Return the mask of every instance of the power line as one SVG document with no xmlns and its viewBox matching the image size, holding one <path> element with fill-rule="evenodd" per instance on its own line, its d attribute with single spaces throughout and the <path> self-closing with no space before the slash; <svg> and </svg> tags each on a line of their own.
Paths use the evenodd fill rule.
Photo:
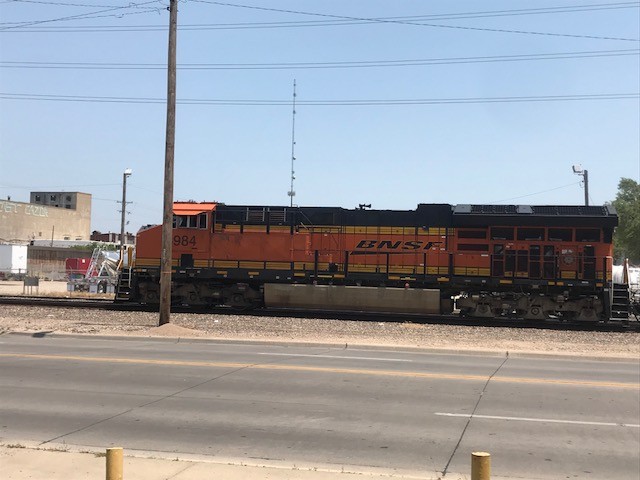
<svg viewBox="0 0 640 480">
<path fill-rule="evenodd" d="M 22 29 L 21 25 L 25 22 L 0 22 L 0 33 L 63 33 L 64 30 L 57 31 L 55 30 L 45 30 L 47 27 L 42 27 L 43 30 L 39 30 L 26 28 Z M 149 13 L 162 13 L 162 8 L 150 7 L 148 8 L 142 8 L 140 12 L 127 12 L 111 13 L 104 15 L 96 15 L 88 12 L 86 17 L 82 17 L 83 20 L 87 19 L 102 18 L 121 18 L 133 15 L 145 15 Z M 17 25 L 18 30 L 7 30 L 4 25 Z M 72 33 L 87 33 L 85 32 L 75 31 Z M 117 32 L 120 30 L 109 30 L 112 32 Z M 56 27 L 61 29 L 64 27 Z M 159 32 L 162 29 L 158 28 Z"/>
<path fill-rule="evenodd" d="M 119 186 L 121 185 L 116 183 L 114 184 L 93 184 L 71 185 L 39 186 L 29 186 L 7 185 L 0 185 L 0 188 L 7 188 L 23 190 L 36 191 L 43 191 L 48 190 L 61 189 L 64 191 L 69 189 L 81 187 L 81 188 L 94 187 Z M 106 198 L 97 197 L 92 194 L 92 200 L 96 200 L 114 202 L 120 202 L 119 200 Z M 147 190 L 156 193 L 158 193 L 151 190 Z"/>
<path fill-rule="evenodd" d="M 141 15 L 152 13 L 158 14 L 163 10 L 151 6 L 151 8 L 140 9 L 143 11 L 124 12 L 101 15 L 87 14 L 89 16 L 82 17 L 82 19 L 114 18 L 122 18 L 126 16 Z M 0 22 L 0 33 L 63 33 L 63 30 L 58 31 L 54 30 L 44 30 L 45 26 L 41 31 L 27 28 L 23 29 L 8 30 L 3 26 L 8 25 L 20 25 L 24 22 Z M 113 32 L 118 32 L 118 30 L 110 30 Z M 84 33 L 79 31 L 74 33 Z"/>
<path fill-rule="evenodd" d="M 91 200 L 92 198 L 92 201 L 98 200 L 99 201 L 105 201 L 119 203 L 119 201 L 115 199 L 111 199 L 105 198 L 96 197 L 92 195 Z M 132 202 L 126 202 L 129 203 L 134 203 Z"/>
<path fill-rule="evenodd" d="M 60 189 L 64 189 L 82 187 L 92 187 L 115 186 L 121 185 L 116 183 L 114 184 L 91 184 L 69 185 L 60 185 L 50 186 L 52 185 L 44 186 L 30 186 L 8 185 L 0 185 L 0 187 L 5 188 L 12 188 L 28 190 L 37 190 Z"/>
<path fill-rule="evenodd" d="M 640 7 L 640 2 L 634 1 L 626 2 L 590 4 L 535 8 L 521 9 L 512 9 L 466 12 L 396 17 L 386 17 L 389 18 L 404 19 L 411 18 L 443 18 L 447 19 L 458 18 L 494 17 L 499 16 L 515 16 L 539 14 L 570 13 L 577 12 L 620 9 L 635 8 Z M 89 4 L 66 2 L 51 2 L 43 0 L 5 0 L 0 3 L 26 3 L 43 4 L 49 6 L 63 6 L 78 7 L 99 8 L 122 7 L 122 5 L 109 5 Z"/>
<path fill-rule="evenodd" d="M 246 29 L 318 27 L 352 25 L 364 25 L 388 22 L 397 23 L 425 20 L 452 20 L 548 14 L 586 12 L 591 11 L 640 8 L 640 2 L 619 2 L 608 4 L 592 4 L 528 9 L 500 10 L 408 16 L 384 17 L 378 17 L 374 19 L 363 19 L 348 17 L 329 16 L 333 20 L 262 22 L 244 22 L 240 23 L 180 25 L 178 29 L 182 31 L 189 30 Z M 107 26 L 81 26 L 43 27 L 39 29 L 24 29 L 13 33 L 25 32 L 36 33 L 70 32 L 79 33 L 93 33 L 103 31 L 166 31 L 166 25 Z M 83 4 L 67 4 L 57 1 L 54 5 L 69 5 L 86 6 Z M 13 0 L 17 1 L 28 1 L 32 3 L 50 3 L 31 0 Z M 307 15 L 328 16 L 328 15 L 300 12 Z M 267 9 L 274 11 L 280 11 L 276 9 Z M 296 13 L 291 11 L 283 11 L 289 13 Z M 248 9 L 252 6 L 243 6 Z M 87 18 L 99 18 L 97 17 L 83 17 Z M 215 3 L 213 2 L 200 2 L 204 3 Z"/>
<path fill-rule="evenodd" d="M 514 197 L 498 200 L 494 200 L 487 203 L 497 203 L 514 200 L 533 196 L 561 189 L 566 188 L 570 186 L 578 185 L 582 182 L 572 182 L 572 183 L 561 186 L 537 192 L 516 197 Z"/>
<path fill-rule="evenodd" d="M 238 64 L 217 64 L 213 63 L 191 64 L 179 64 L 177 69 L 186 70 L 270 70 L 293 69 L 328 69 L 397 67 L 461 64 L 549 60 L 608 57 L 629 56 L 636 56 L 640 53 L 640 49 L 625 49 L 621 50 L 610 50 L 512 55 L 469 57 L 457 57 L 421 59 L 325 62 L 252 63 Z M 29 69 L 66 69 L 109 70 L 166 70 L 166 64 L 75 62 L 41 62 L 19 61 L 0 61 L 0 68 Z"/>
<path fill-rule="evenodd" d="M 627 93 L 589 94 L 575 95 L 491 97 L 449 98 L 414 99 L 389 99 L 311 100 L 299 101 L 297 105 L 314 106 L 384 106 L 417 105 L 468 104 L 511 103 L 545 102 L 603 100 L 623 100 L 640 98 L 640 93 Z M 11 100 L 48 101 L 56 101 L 90 103 L 152 104 L 166 104 L 166 98 L 140 97 L 115 97 L 93 96 L 63 95 L 0 93 L 0 99 Z M 238 106 L 290 106 L 290 101 L 284 100 L 200 99 L 181 99 L 176 102 L 183 105 Z"/>
<path fill-rule="evenodd" d="M 43 4 L 49 6 L 56 6 L 75 7 L 98 8 L 126 8 L 129 6 L 115 5 L 86 4 L 79 3 L 59 2 L 52 2 L 41 0 L 9 0 L 4 3 L 24 3 Z M 133 8 L 136 8 L 135 4 Z"/>
<path fill-rule="evenodd" d="M 222 2 L 211 0 L 191 0 L 193 2 L 238 8 L 285 13 L 313 16 L 347 20 L 394 24 L 410 25 L 439 28 L 469 30 L 502 33 L 522 34 L 546 36 L 552 36 L 606 40 L 627 41 L 639 42 L 639 39 L 635 39 L 620 37 L 613 37 L 589 35 L 571 34 L 517 30 L 507 29 L 499 29 L 476 27 L 415 22 L 403 20 L 376 18 L 369 18 L 355 17 L 304 11 L 274 8 Z"/>
<path fill-rule="evenodd" d="M 148 192 L 156 194 L 161 195 L 164 193 L 161 191 L 154 190 L 143 187 L 138 186 L 134 185 L 130 185 L 131 187 L 131 188 L 143 190 Z"/>
<path fill-rule="evenodd" d="M 26 3 L 41 4 L 49 6 L 81 7 L 92 8 L 128 8 L 129 5 L 125 6 L 121 5 L 111 5 L 89 4 L 76 3 L 62 2 L 52 2 L 41 0 L 9 0 L 1 3 Z M 138 6 L 133 5 L 134 9 Z"/>
<path fill-rule="evenodd" d="M 40 30 L 26 28 L 22 29 L 23 22 L 0 22 L 0 33 L 63 33 L 64 30 L 57 31 L 55 30 L 45 30 L 46 27 L 41 27 L 44 29 L 39 31 Z M 88 16 L 83 16 L 82 19 L 115 18 L 119 19 L 126 16 L 141 15 L 152 13 L 158 13 L 162 10 L 155 7 L 146 8 L 140 9 L 142 11 L 125 12 L 113 13 L 101 15 L 95 14 L 85 14 Z M 17 29 L 12 30 L 6 29 L 10 27 Z M 119 30 L 110 30 L 116 32 Z M 54 19 L 53 21 L 59 21 Z"/>
<path fill-rule="evenodd" d="M 124 6 L 109 7 L 109 8 L 93 12 L 62 17 L 44 20 L 21 22 L 12 25 L 1 27 L 0 30 L 4 30 L 15 29 L 35 25 L 60 21 L 77 20 L 75 19 L 91 18 L 88 16 L 126 9 L 138 8 L 142 6 L 158 2 L 155 0 L 146 2 L 135 4 L 134 2 Z"/>
</svg>

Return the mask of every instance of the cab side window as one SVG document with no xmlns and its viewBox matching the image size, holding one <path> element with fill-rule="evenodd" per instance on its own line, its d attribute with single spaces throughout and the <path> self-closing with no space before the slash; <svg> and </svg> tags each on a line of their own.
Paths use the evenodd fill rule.
<svg viewBox="0 0 640 480">
<path fill-rule="evenodd" d="M 207 219 L 207 213 L 201 213 L 197 215 L 173 215 L 173 228 L 179 228 L 206 229 L 208 224 Z"/>
</svg>

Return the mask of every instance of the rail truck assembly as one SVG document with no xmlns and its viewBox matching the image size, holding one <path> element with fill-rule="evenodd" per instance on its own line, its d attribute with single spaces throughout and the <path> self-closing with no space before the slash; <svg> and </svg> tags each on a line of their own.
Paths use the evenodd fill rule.
<svg viewBox="0 0 640 480">
<path fill-rule="evenodd" d="M 228 205 L 221 203 L 174 202 L 172 304 L 204 307 L 225 305 L 238 309 L 282 307 L 433 314 L 447 314 L 457 308 L 461 315 L 480 317 L 509 316 L 532 320 L 558 319 L 581 321 L 598 321 L 628 318 L 622 287 L 612 284 L 613 231 L 619 220 L 613 206 L 564 206 L 419 204 L 415 210 L 375 210 L 363 208 L 256 206 Z M 161 232 L 160 225 L 143 228 L 137 235 L 135 261 L 121 273 L 115 300 L 151 305 L 159 303 Z"/>
</svg>

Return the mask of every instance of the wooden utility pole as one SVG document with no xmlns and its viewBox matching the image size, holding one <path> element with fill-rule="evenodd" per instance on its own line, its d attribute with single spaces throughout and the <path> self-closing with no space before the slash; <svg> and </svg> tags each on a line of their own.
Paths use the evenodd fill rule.
<svg viewBox="0 0 640 480">
<path fill-rule="evenodd" d="M 177 29 L 177 16 L 178 0 L 170 0 L 169 10 L 170 14 L 168 57 L 168 77 L 165 164 L 164 187 L 164 202 L 163 217 L 161 263 L 160 292 L 159 325 L 170 323 L 171 291 L 172 257 L 173 191 L 174 169 L 175 127 L 176 95 L 176 51 Z"/>
</svg>

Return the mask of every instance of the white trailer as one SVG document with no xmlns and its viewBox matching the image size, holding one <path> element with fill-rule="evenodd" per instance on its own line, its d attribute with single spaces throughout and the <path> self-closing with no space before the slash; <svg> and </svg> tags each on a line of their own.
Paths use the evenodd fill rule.
<svg viewBox="0 0 640 480">
<path fill-rule="evenodd" d="M 25 275 L 27 271 L 27 252 L 28 248 L 27 245 L 14 245 L 7 244 L 3 245 L 0 245 L 0 275 L 4 275 L 5 278 L 17 275 Z"/>
</svg>

